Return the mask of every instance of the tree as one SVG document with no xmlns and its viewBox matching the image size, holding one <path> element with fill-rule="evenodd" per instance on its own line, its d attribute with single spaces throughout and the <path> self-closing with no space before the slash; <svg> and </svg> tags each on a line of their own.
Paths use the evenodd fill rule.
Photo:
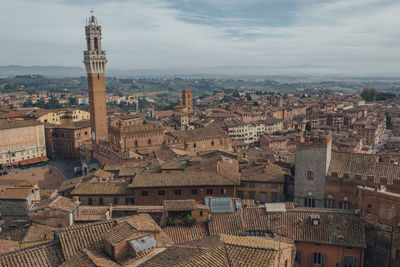
<svg viewBox="0 0 400 267">
<path fill-rule="evenodd" d="M 366 101 L 375 101 L 377 96 L 379 92 L 376 89 L 372 88 L 364 88 L 361 94 L 359 95 Z"/>
</svg>

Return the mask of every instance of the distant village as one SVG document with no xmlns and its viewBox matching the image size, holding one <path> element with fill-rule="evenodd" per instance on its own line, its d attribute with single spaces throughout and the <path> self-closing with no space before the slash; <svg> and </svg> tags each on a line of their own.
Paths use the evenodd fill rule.
<svg viewBox="0 0 400 267">
<path fill-rule="evenodd" d="M 358 94 L 331 93 L 314 95 L 244 92 L 220 93 L 197 100 L 191 88 L 182 88 L 181 97 L 171 109 L 158 110 L 153 107 L 121 111 L 107 109 L 106 102 L 130 101 L 136 105 L 138 99 L 106 95 L 104 72 L 107 56 L 101 46 L 101 28 L 93 15 L 86 26 L 87 48 L 84 54 L 89 86 L 87 95 L 52 95 L 61 104 L 66 104 L 72 96 L 80 104 L 89 105 L 89 110 L 74 108 L 48 109 L 23 106 L 25 102 L 49 101 L 49 95 L 0 95 L 0 266 L 7 266 L 322 266 L 332 267 L 383 266 L 400 266 L 400 99 L 396 97 L 383 101 L 367 101 Z M 62 162 L 70 166 L 68 179 L 56 162 Z M 211 107 L 206 104 L 221 100 L 225 101 Z"/>
</svg>

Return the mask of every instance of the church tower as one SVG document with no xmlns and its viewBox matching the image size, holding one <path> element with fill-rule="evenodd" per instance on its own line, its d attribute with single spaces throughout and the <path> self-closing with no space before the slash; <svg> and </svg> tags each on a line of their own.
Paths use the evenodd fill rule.
<svg viewBox="0 0 400 267">
<path fill-rule="evenodd" d="M 93 142 L 97 144 L 101 140 L 108 138 L 107 112 L 106 109 L 106 99 L 105 78 L 104 73 L 106 62 L 106 52 L 102 50 L 101 41 L 101 26 L 98 25 L 96 17 L 92 15 L 88 20 L 86 24 L 85 31 L 87 43 L 87 49 L 84 53 L 84 63 L 86 68 L 88 80 L 89 103 L 90 109 L 91 131 L 92 131 L 91 135 Z"/>
</svg>

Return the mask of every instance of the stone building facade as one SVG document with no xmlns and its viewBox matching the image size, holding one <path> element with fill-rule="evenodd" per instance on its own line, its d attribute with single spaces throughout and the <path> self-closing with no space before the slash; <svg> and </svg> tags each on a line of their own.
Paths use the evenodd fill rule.
<svg viewBox="0 0 400 267">
<path fill-rule="evenodd" d="M 296 137 L 296 148 L 295 171 L 295 184 L 294 201 L 299 203 L 300 205 L 310 207 L 324 207 L 323 202 L 325 194 L 326 176 L 327 175 L 331 159 L 331 153 L 332 137 L 331 133 L 318 132 L 304 133 Z"/>
</svg>

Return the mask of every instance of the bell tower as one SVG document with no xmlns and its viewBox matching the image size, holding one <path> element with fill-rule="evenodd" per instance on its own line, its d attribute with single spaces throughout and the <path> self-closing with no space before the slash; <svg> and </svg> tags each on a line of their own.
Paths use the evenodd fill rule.
<svg viewBox="0 0 400 267">
<path fill-rule="evenodd" d="M 102 50 L 101 41 L 101 26 L 98 25 L 96 17 L 92 15 L 87 21 L 85 28 L 85 32 L 87 43 L 87 49 L 84 53 L 84 63 L 86 68 L 88 80 L 89 106 L 90 106 L 91 134 L 93 142 L 97 144 L 101 140 L 108 138 L 107 114 L 106 107 L 106 99 L 105 78 L 104 73 L 106 62 L 106 52 Z"/>
</svg>

